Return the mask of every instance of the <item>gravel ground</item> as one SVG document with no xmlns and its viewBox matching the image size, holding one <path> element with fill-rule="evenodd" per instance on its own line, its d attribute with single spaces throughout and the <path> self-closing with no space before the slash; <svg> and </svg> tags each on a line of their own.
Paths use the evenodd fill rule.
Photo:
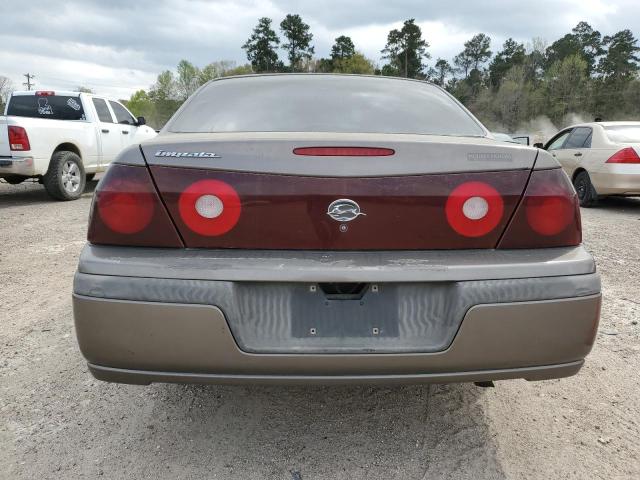
<svg viewBox="0 0 640 480">
<path fill-rule="evenodd" d="M 0 477 L 9 479 L 106 478 L 246 479 L 250 478 L 299 479 L 553 478 L 604 479 L 640 478 L 640 324 L 640 199 L 609 199 L 601 208 L 583 210 L 585 243 L 597 260 L 604 288 L 603 318 L 596 345 L 580 375 L 567 379 L 530 383 L 523 380 L 497 382 L 495 389 L 481 389 L 468 384 L 396 387 L 240 387 L 157 385 L 146 387 L 99 383 L 90 376 L 75 342 L 70 299 L 72 277 L 84 239 L 91 192 L 74 202 L 51 202 L 38 184 L 10 186 L 0 182 L 0 323 L 2 330 L 0 349 Z"/>
</svg>

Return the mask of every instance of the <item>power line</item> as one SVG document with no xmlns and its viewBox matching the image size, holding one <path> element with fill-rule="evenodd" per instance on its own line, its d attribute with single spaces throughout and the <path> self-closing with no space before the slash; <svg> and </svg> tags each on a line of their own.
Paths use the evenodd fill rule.
<svg viewBox="0 0 640 480">
<path fill-rule="evenodd" d="M 31 79 L 35 78 L 35 75 L 32 75 L 28 73 L 27 74 L 23 74 L 23 76 L 25 76 L 27 80 L 26 82 L 23 82 L 23 86 L 24 84 L 30 92 L 32 86 L 36 86 L 35 85 L 34 83 L 31 83 Z"/>
</svg>

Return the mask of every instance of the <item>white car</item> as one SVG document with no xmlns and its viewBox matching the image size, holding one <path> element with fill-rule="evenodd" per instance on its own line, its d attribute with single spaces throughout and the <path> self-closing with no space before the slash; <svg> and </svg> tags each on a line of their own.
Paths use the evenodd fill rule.
<svg viewBox="0 0 640 480">
<path fill-rule="evenodd" d="M 136 118 L 120 102 L 85 93 L 53 91 L 25 91 L 13 93 L 7 104 L 4 117 L 0 115 L 0 177 L 12 184 L 17 184 L 29 178 L 36 178 L 43 184 L 50 195 L 58 200 L 74 200 L 83 193 L 86 182 L 92 180 L 95 174 L 104 170 L 124 148 L 156 136 L 156 132 L 146 125 L 143 117 Z"/>
<path fill-rule="evenodd" d="M 597 122 L 575 125 L 560 131 L 543 147 L 558 160 L 576 188 L 581 206 L 586 207 L 593 206 L 600 197 L 612 195 L 627 196 L 640 196 L 640 122 Z"/>
</svg>

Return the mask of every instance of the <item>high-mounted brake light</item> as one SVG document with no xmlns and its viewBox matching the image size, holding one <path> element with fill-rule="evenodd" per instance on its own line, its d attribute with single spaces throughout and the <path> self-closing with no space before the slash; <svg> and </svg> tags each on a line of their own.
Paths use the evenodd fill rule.
<svg viewBox="0 0 640 480">
<path fill-rule="evenodd" d="M 233 187 L 223 181 L 211 179 L 207 179 L 194 182 L 181 193 L 178 202 L 179 214 L 186 226 L 194 232 L 204 236 L 217 236 L 225 234 L 235 226 L 239 219 L 241 211 L 241 204 L 239 196 Z"/>
<path fill-rule="evenodd" d="M 576 193 L 566 175 L 560 168 L 546 170 L 533 170 L 522 201 L 515 213 L 500 243 L 499 248 L 532 248 L 570 246 L 578 245 L 581 241 L 581 231 L 580 212 Z"/>
<path fill-rule="evenodd" d="M 23 127 L 11 125 L 8 128 L 8 133 L 10 148 L 10 150 L 15 151 L 26 151 L 30 150 L 30 144 L 28 136 L 26 131 Z"/>
<path fill-rule="evenodd" d="M 302 147 L 293 149 L 293 153 L 297 155 L 312 156 L 387 156 L 394 155 L 395 153 L 394 149 L 373 147 L 340 147 L 333 146 L 329 147 Z"/>
<path fill-rule="evenodd" d="M 504 202 L 498 191 L 487 183 L 475 181 L 460 184 L 450 193 L 445 206 L 446 217 L 449 224 L 457 233 L 466 237 L 478 237 L 488 234 L 500 223 L 504 210 Z"/>
<path fill-rule="evenodd" d="M 35 94 L 37 96 L 53 96 L 55 95 L 55 91 L 36 91 Z"/>
<path fill-rule="evenodd" d="M 629 164 L 640 164 L 640 158 L 634 148 L 628 147 L 617 152 L 606 161 L 606 163 Z"/>
<path fill-rule="evenodd" d="M 88 240 L 94 244 L 169 247 L 181 247 L 182 243 L 156 191 L 149 173 L 146 167 L 130 166 L 118 164 L 112 164 L 99 184 L 95 193 L 89 225 Z"/>
</svg>

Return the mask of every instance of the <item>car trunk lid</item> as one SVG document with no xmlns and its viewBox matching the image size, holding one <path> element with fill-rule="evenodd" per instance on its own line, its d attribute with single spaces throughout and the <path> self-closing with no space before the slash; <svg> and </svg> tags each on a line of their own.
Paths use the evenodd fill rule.
<svg viewBox="0 0 640 480">
<path fill-rule="evenodd" d="M 524 191 L 536 155 L 535 150 L 479 138 L 413 135 L 288 134 L 225 134 L 163 135 L 142 148 L 157 188 L 187 247 L 204 248 L 342 250 L 374 250 L 495 248 Z M 365 156 L 339 155 L 296 155 L 293 150 L 310 147 L 373 148 L 392 150 L 392 154 Z M 464 196 L 478 187 L 481 194 Z M 205 210 L 198 210 L 198 200 Z"/>
</svg>

